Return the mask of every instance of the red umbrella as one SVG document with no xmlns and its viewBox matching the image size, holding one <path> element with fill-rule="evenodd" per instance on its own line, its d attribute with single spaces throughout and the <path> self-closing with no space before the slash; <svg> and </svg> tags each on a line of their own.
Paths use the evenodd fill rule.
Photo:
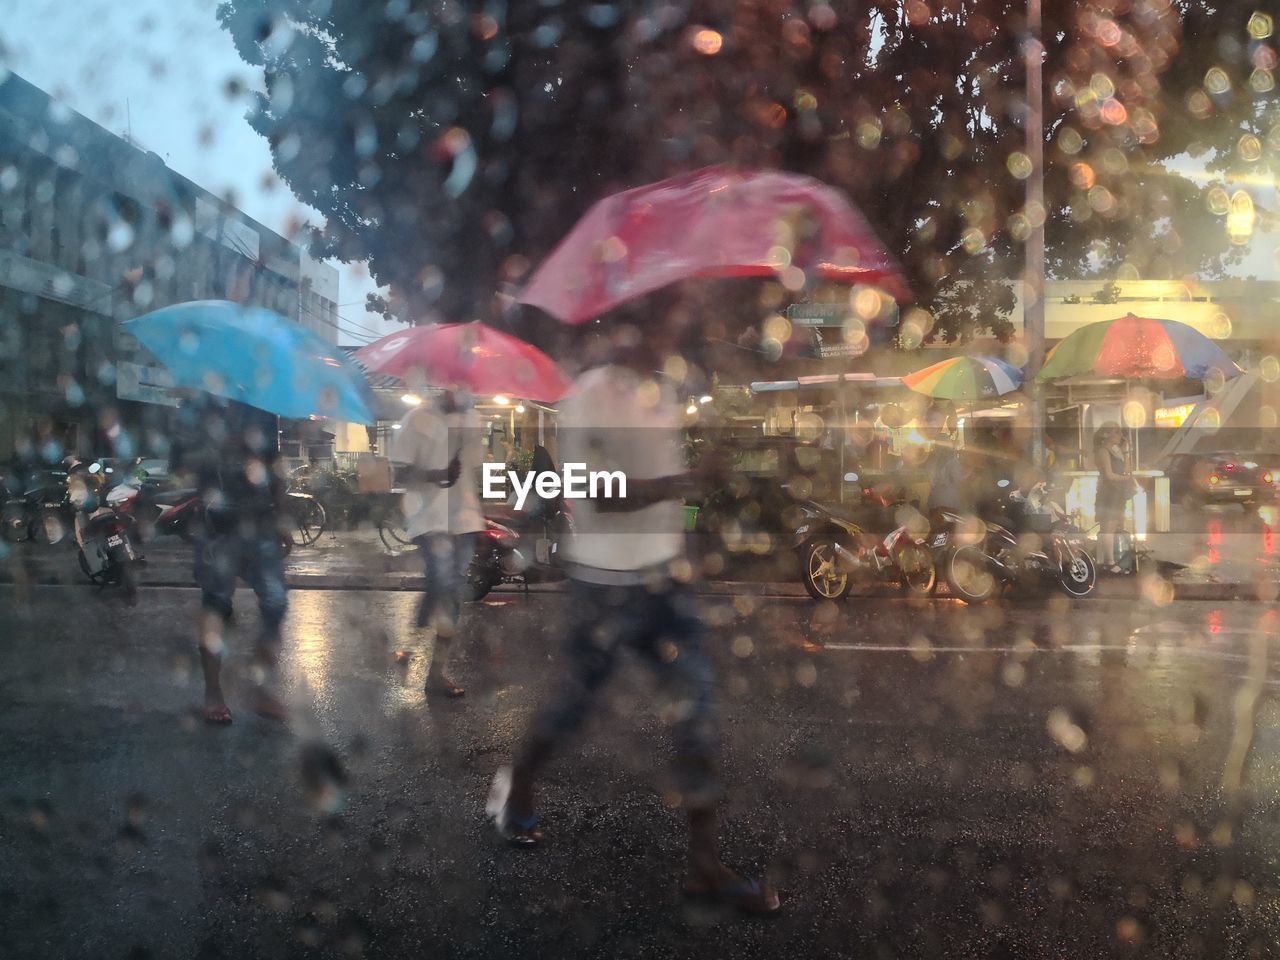
<svg viewBox="0 0 1280 960">
<path fill-rule="evenodd" d="M 899 267 L 877 239 L 862 216 L 841 192 L 812 178 L 774 170 L 738 171 L 724 167 L 708 168 L 623 192 L 598 201 L 543 263 L 518 298 L 572 324 L 581 323 L 633 298 L 686 278 L 774 276 L 793 266 L 834 281 L 877 283 L 902 300 L 909 295 Z"/>
<path fill-rule="evenodd" d="M 476 394 L 503 394 L 539 402 L 555 402 L 568 391 L 571 384 L 555 363 L 546 354 L 524 341 L 477 322 L 425 325 L 390 334 L 356 351 L 353 358 L 369 371 L 405 378 L 416 372 L 429 384 L 442 387 L 463 386 Z"/>
</svg>

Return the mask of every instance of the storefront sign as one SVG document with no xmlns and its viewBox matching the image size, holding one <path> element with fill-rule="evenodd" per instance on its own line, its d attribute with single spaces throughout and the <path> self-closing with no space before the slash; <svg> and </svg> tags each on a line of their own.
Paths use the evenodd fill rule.
<svg viewBox="0 0 1280 960">
<path fill-rule="evenodd" d="M 1158 427 L 1175 428 L 1182 426 L 1191 414 L 1197 404 L 1191 403 L 1172 406 L 1155 408 L 1153 415 L 1154 424 Z"/>
<path fill-rule="evenodd" d="M 180 405 L 181 400 L 167 371 L 159 367 L 124 361 L 117 361 L 116 390 L 117 398 L 176 407 Z"/>
<path fill-rule="evenodd" d="M 850 315 L 850 307 L 847 303 L 802 303 L 789 305 L 786 312 L 787 319 L 794 325 L 803 326 L 817 326 L 842 327 Z"/>
<path fill-rule="evenodd" d="M 815 355 L 820 359 L 839 358 L 853 358 L 861 356 L 866 352 L 868 345 L 868 340 L 865 333 L 852 342 L 845 340 L 842 331 L 826 331 L 813 329 Z"/>
</svg>

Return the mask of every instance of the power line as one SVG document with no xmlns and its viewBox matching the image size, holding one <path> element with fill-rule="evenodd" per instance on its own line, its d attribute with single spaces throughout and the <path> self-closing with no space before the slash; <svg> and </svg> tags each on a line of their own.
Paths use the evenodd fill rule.
<svg viewBox="0 0 1280 960">
<path fill-rule="evenodd" d="M 349 325 L 354 327 L 378 339 L 386 334 L 363 325 L 343 315 L 337 314 L 335 309 L 335 314 Z"/>
<path fill-rule="evenodd" d="M 360 334 L 347 330 L 337 323 L 324 316 L 317 313 L 300 300 L 299 305 L 301 310 L 314 319 L 337 330 L 340 334 L 344 334 L 365 344 L 373 342 L 375 338 L 364 337 Z"/>
</svg>

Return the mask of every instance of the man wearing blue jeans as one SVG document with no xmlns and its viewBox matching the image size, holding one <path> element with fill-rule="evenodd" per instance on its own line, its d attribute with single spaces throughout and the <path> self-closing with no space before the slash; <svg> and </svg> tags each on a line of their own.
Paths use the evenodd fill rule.
<svg viewBox="0 0 1280 960">
<path fill-rule="evenodd" d="M 261 625 L 254 651 L 253 709 L 261 716 L 283 720 L 286 711 L 264 682 L 278 664 L 281 627 L 287 610 L 280 523 L 285 488 L 279 464 L 276 417 L 243 405 L 203 394 L 185 404 L 179 412 L 171 452 L 171 468 L 176 475 L 186 475 L 199 492 L 204 504 L 204 521 L 194 540 L 193 576 L 201 591 L 201 613 L 197 632 L 205 688 L 203 716 L 208 724 L 225 725 L 233 721 L 221 684 L 221 666 L 226 647 L 226 629 L 231 620 L 237 578 L 246 580 L 258 597 Z"/>
<path fill-rule="evenodd" d="M 481 458 L 479 414 L 452 391 L 444 391 L 436 400 L 411 408 L 399 425 L 392 454 L 405 490 L 403 504 L 406 530 L 420 552 L 424 567 L 425 586 L 415 626 L 433 634 L 433 649 L 426 682 L 426 693 L 453 698 L 464 696 L 465 691 L 447 673 L 448 659 L 461 624 L 465 572 L 473 553 L 476 532 L 485 528 L 475 481 Z"/>
<path fill-rule="evenodd" d="M 619 472 L 626 477 L 626 498 L 600 494 L 574 503 L 575 531 L 569 547 L 568 631 L 556 693 L 535 719 L 510 769 L 498 770 L 487 807 L 501 835 L 513 844 L 532 848 L 544 839 L 534 809 L 534 783 L 557 747 L 581 725 L 598 691 L 609 678 L 622 652 L 630 651 L 657 673 L 669 704 L 676 759 L 674 795 L 689 817 L 688 875 L 681 888 L 687 895 L 721 900 L 754 914 L 773 914 L 780 907 L 776 892 L 757 881 L 744 878 L 720 862 L 717 839 L 717 807 L 721 792 L 715 768 L 719 750 L 715 702 L 715 672 L 704 648 L 704 629 L 689 582 L 693 570 L 685 556 L 681 498 L 695 487 L 682 458 L 680 409 L 670 388 L 650 372 L 664 365 L 661 324 L 649 325 L 643 337 L 631 327 L 618 332 L 613 345 L 613 363 L 585 371 L 561 406 L 559 434 L 563 463 L 583 463 L 588 470 Z"/>
</svg>

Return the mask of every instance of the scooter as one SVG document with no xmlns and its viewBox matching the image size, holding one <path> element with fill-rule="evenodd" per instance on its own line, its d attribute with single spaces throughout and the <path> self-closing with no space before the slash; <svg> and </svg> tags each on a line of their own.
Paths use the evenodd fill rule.
<svg viewBox="0 0 1280 960">
<path fill-rule="evenodd" d="M 521 583 L 550 582 L 564 579 L 567 575 L 562 547 L 573 534 L 572 517 L 567 507 L 562 506 L 549 516 L 539 517 L 490 507 L 485 529 L 479 533 L 476 551 L 466 573 L 467 599 L 474 601 L 483 598 L 498 583 Z"/>
<path fill-rule="evenodd" d="M 802 581 L 809 595 L 817 600 L 837 600 L 846 597 L 857 580 L 866 580 L 897 583 L 902 591 L 911 596 L 928 596 L 936 584 L 936 567 L 924 536 L 926 523 L 921 518 L 899 523 L 881 540 L 871 535 L 851 516 L 808 500 L 799 504 L 803 519 L 793 534 L 793 546 L 798 556 Z M 905 506 L 901 501 L 885 505 Z"/>
<path fill-rule="evenodd" d="M 1016 491 L 1004 500 L 995 519 L 977 521 L 944 511 L 940 526 L 931 532 L 929 542 L 952 594 L 971 604 L 983 603 L 1010 586 L 1019 586 L 1028 591 L 1054 584 L 1074 598 L 1090 597 L 1097 583 L 1096 565 L 1087 551 L 1085 533 L 1073 524 L 1063 508 L 1048 498 L 1044 484 L 1039 484 L 1026 497 Z"/>
<path fill-rule="evenodd" d="M 126 603 L 136 604 L 139 582 L 139 567 L 146 561 L 136 547 L 137 527 L 131 509 L 138 492 L 136 488 L 121 485 L 106 491 L 103 505 L 81 519 L 77 528 L 77 538 L 79 542 L 78 561 L 81 569 L 90 580 L 101 588 L 118 583 L 123 587 Z"/>
</svg>

